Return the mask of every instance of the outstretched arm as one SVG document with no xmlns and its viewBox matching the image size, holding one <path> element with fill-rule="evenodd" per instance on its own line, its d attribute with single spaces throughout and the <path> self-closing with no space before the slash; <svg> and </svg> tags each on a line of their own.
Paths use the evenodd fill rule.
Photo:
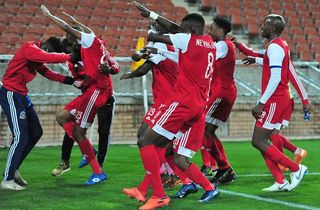
<svg viewBox="0 0 320 210">
<path fill-rule="evenodd" d="M 77 20 L 75 19 L 77 18 L 75 18 L 69 14 L 65 12 L 62 13 L 66 16 L 67 16 L 71 23 L 75 25 L 73 26 L 76 26 L 81 27 L 84 31 L 86 33 L 94 33 L 91 29 Z"/>
<path fill-rule="evenodd" d="M 165 18 L 165 17 L 160 16 L 156 13 L 143 6 L 143 5 L 135 1 L 134 2 L 134 3 L 136 7 L 141 13 L 142 16 L 147 18 L 149 17 L 156 21 L 158 24 L 162 26 L 167 30 L 172 33 L 176 33 L 180 32 L 180 26 L 176 23 L 170 20 Z"/>
<path fill-rule="evenodd" d="M 75 36 L 76 38 L 81 39 L 81 32 L 73 28 L 67 23 L 63 20 L 51 14 L 47 7 L 46 7 L 43 5 L 42 4 L 40 8 L 44 15 L 48 17 L 59 27 L 66 32 Z"/>
<path fill-rule="evenodd" d="M 125 79 L 133 78 L 136 77 L 140 77 L 146 74 L 152 69 L 155 64 L 154 63 L 150 61 L 147 61 L 143 64 L 139 67 L 139 68 L 132 72 L 128 73 L 127 73 L 121 76 L 120 80 Z"/>
</svg>

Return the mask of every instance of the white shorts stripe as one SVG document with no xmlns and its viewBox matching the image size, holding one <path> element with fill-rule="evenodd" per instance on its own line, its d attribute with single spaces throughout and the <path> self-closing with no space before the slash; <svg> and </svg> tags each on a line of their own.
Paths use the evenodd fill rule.
<svg viewBox="0 0 320 210">
<path fill-rule="evenodd" d="M 14 102 L 13 97 L 13 93 L 12 91 L 8 91 L 7 93 L 7 97 L 9 105 L 11 118 L 13 126 L 14 138 L 13 143 L 10 147 L 8 154 L 7 161 L 4 173 L 4 179 L 5 181 L 8 177 L 9 169 L 11 165 L 12 158 L 16 148 L 19 143 L 20 139 L 20 131 L 17 116 L 17 111 Z"/>
<path fill-rule="evenodd" d="M 95 90 L 90 99 L 88 104 L 86 108 L 81 122 L 80 127 L 86 127 L 88 118 L 92 109 L 93 106 L 98 96 L 100 91 L 99 90 Z"/>
<path fill-rule="evenodd" d="M 222 100 L 222 98 L 217 98 L 211 106 L 206 115 L 209 116 L 211 116 L 214 112 L 217 107 Z"/>
<path fill-rule="evenodd" d="M 266 122 L 269 122 L 270 123 L 273 117 L 275 111 L 276 105 L 275 103 L 271 103 L 270 106 L 269 112 L 267 117 Z"/>
<path fill-rule="evenodd" d="M 290 60 L 289 69 L 293 76 L 299 88 L 299 90 L 300 90 L 304 100 L 307 100 L 308 98 L 308 96 L 304 87 L 303 83 L 302 83 L 300 78 L 297 73 L 294 66 L 293 65 L 291 61 Z"/>
<path fill-rule="evenodd" d="M 163 125 L 167 120 L 172 113 L 178 105 L 180 103 L 176 102 L 173 102 L 166 111 L 157 122 L 156 124 L 161 125 L 159 126 L 163 126 Z"/>
</svg>

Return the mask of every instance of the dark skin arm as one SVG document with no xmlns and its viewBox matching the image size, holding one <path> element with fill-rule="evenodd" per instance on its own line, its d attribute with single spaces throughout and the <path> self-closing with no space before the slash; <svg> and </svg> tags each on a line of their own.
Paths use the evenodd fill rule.
<svg viewBox="0 0 320 210">
<path fill-rule="evenodd" d="M 157 33 L 149 33 L 147 39 L 148 41 L 159 42 L 171 45 L 173 45 L 173 43 L 171 41 L 169 36 L 167 35 L 161 35 Z"/>
<path fill-rule="evenodd" d="M 140 77 L 146 74 L 153 68 L 155 64 L 150 61 L 147 61 L 143 64 L 139 67 L 139 68 L 132 72 L 128 73 L 127 73 L 121 76 L 120 80 L 125 79 L 133 78 L 136 77 Z"/>
<path fill-rule="evenodd" d="M 256 63 L 255 61 L 255 57 L 250 56 L 246 56 L 248 57 L 245 57 L 242 61 L 244 65 L 248 65 Z"/>
<path fill-rule="evenodd" d="M 264 103 L 263 105 L 260 101 L 259 104 L 255 106 L 252 110 L 252 114 L 255 119 L 258 119 L 263 110 L 264 106 Z"/>
<path fill-rule="evenodd" d="M 170 20 L 165 18 L 166 17 L 159 16 L 155 21 L 160 25 L 165 28 L 168 32 L 175 33 L 181 32 L 180 31 L 180 26 L 176 23 Z M 150 16 L 150 12 L 152 12 L 147 8 L 145 7 L 141 4 L 135 1 L 134 0 L 134 4 L 136 7 L 141 13 L 140 13 L 143 17 L 148 18 Z"/>
</svg>

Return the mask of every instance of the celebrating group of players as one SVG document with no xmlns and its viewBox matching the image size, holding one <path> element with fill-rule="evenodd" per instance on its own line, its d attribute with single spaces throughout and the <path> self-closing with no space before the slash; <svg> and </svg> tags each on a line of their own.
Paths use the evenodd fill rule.
<svg viewBox="0 0 320 210">
<path fill-rule="evenodd" d="M 205 21 L 201 15 L 193 13 L 185 16 L 179 25 L 135 2 L 137 8 L 145 18 L 151 17 L 148 34 L 148 45 L 142 50 L 132 56 L 133 60 L 147 59 L 136 71 L 122 75 L 121 80 L 141 76 L 151 70 L 153 75 L 152 90 L 154 102 L 146 114 L 138 132 L 138 145 L 145 172 L 144 178 L 137 187 L 123 189 L 123 193 L 141 202 L 147 202 L 138 209 L 153 209 L 170 204 L 170 199 L 164 189 L 160 174 L 161 165 L 164 165 L 182 181 L 182 187 L 172 198 L 183 198 L 198 191 L 198 184 L 205 190 L 199 201 L 207 202 L 217 198 L 220 192 L 216 186 L 236 180 L 236 175 L 228 160 L 221 142 L 215 133 L 218 127 L 226 123 L 237 96 L 237 91 L 234 79 L 236 56 L 236 47 L 246 55 L 245 64 L 258 63 L 262 65 L 262 95 L 260 101 L 252 110 L 252 114 L 256 120 L 252 138 L 252 145 L 260 151 L 276 182 L 263 191 L 291 191 L 297 187 L 307 170 L 306 166 L 299 164 L 306 155 L 306 151 L 293 145 L 283 136 L 279 134 L 281 128 L 288 125 L 293 109 L 293 103 L 288 83 L 291 82 L 301 97 L 305 110 L 310 111 L 310 104 L 305 90 L 290 59 L 288 44 L 279 37 L 285 26 L 285 21 L 280 15 L 270 14 L 264 20 L 262 27 L 262 36 L 269 40 L 265 51 L 259 52 L 252 51 L 233 37 L 226 37 L 231 30 L 231 22 L 223 17 L 215 17 L 207 35 L 204 31 Z M 86 131 L 93 121 L 96 113 L 102 112 L 102 106 L 113 107 L 113 93 L 111 75 L 119 73 L 120 69 L 119 65 L 106 49 L 103 39 L 97 37 L 91 29 L 80 23 L 73 17 L 65 13 L 72 25 L 53 15 L 45 6 L 41 6 L 42 12 L 68 34 L 61 50 L 59 41 L 53 38 L 44 43 L 28 42 L 21 47 L 9 64 L 2 81 L 0 104 L 7 116 L 9 125 L 14 137 L 13 142 L 10 148 L 1 188 L 6 189 L 23 190 L 27 184 L 18 171 L 20 165 L 42 135 L 42 129 L 31 101 L 27 95 L 26 84 L 35 78 L 37 72 L 50 79 L 67 84 L 72 84 L 81 89 L 82 94 L 70 102 L 57 115 L 57 121 L 65 131 L 64 147 L 62 156 L 63 162 L 51 173 L 56 176 L 68 170 L 70 154 L 73 142 L 77 142 L 86 162 L 92 167 L 93 173 L 85 184 L 90 185 L 102 182 L 108 178 L 102 170 L 107 144 L 99 139 L 98 160 L 92 146 L 86 135 Z M 204 169 L 217 165 L 216 174 L 210 181 L 190 159 L 201 147 L 204 161 Z M 72 77 L 64 76 L 51 71 L 42 63 L 57 63 L 67 61 Z M 294 162 L 283 153 L 283 146 L 296 154 L 296 158 Z M 287 169 L 291 171 L 290 182 L 286 180 L 282 172 Z M 147 200 L 148 188 L 152 186 L 152 196 Z M 106 127 L 107 132 L 99 136 L 109 135 L 110 124 Z M 274 143 L 269 145 L 268 138 Z"/>
</svg>

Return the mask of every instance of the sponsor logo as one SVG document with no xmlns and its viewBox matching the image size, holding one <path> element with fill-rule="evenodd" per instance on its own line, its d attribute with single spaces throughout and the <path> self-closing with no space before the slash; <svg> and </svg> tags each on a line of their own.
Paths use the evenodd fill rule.
<svg viewBox="0 0 320 210">
<path fill-rule="evenodd" d="M 26 119 L 26 115 L 25 111 L 22 111 L 19 116 L 20 119 Z"/>
<path fill-rule="evenodd" d="M 288 182 L 284 183 L 283 185 L 279 186 L 278 187 L 279 192 L 280 191 L 284 190 L 284 189 L 288 184 Z"/>
</svg>

